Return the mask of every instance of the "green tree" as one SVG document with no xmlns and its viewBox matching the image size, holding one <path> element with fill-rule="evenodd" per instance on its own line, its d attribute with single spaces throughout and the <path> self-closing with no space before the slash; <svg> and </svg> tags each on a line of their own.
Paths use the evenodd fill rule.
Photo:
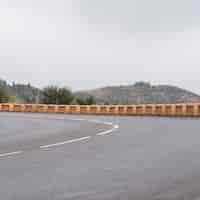
<svg viewBox="0 0 200 200">
<path fill-rule="evenodd" d="M 17 101 L 17 100 L 16 96 L 9 96 L 8 101 L 10 103 L 16 103 Z"/>
<path fill-rule="evenodd" d="M 87 105 L 92 105 L 96 104 L 95 98 L 92 96 L 90 96 L 85 99 L 87 100 L 85 100 Z"/>
<path fill-rule="evenodd" d="M 106 101 L 102 104 L 105 105 L 110 105 L 110 102 L 108 101 Z"/>
<path fill-rule="evenodd" d="M 45 88 L 44 88 L 42 93 L 43 97 L 42 99 L 42 103 L 47 104 L 69 104 L 73 101 L 74 97 L 71 91 L 67 88 L 66 87 L 60 88 L 56 86 L 49 86 Z"/>
<path fill-rule="evenodd" d="M 58 90 L 57 99 L 57 104 L 71 104 L 72 100 L 73 102 L 74 97 L 72 93 L 68 88 L 64 87 L 63 88 L 59 88 Z"/>
<path fill-rule="evenodd" d="M 5 90 L 6 89 L 0 88 L 0 103 L 7 103 L 9 98 Z"/>
<path fill-rule="evenodd" d="M 58 87 L 56 86 L 47 86 L 49 87 L 45 87 L 42 92 L 43 94 L 42 103 L 47 104 L 57 104 L 57 103 Z"/>
<path fill-rule="evenodd" d="M 76 103 L 79 105 L 86 105 L 86 103 L 84 99 L 80 97 L 77 97 L 76 99 Z"/>
<path fill-rule="evenodd" d="M 92 105 L 96 104 L 96 102 L 93 96 L 90 96 L 86 98 L 85 99 L 80 97 L 77 97 L 76 100 L 77 104 L 82 105 Z"/>
</svg>

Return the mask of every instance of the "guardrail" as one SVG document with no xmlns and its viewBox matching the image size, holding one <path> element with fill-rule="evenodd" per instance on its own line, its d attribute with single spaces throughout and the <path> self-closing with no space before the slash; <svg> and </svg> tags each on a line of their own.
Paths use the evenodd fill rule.
<svg viewBox="0 0 200 200">
<path fill-rule="evenodd" d="M 135 105 L 80 105 L 55 105 L 33 104 L 0 104 L 0 112 L 22 112 L 43 113 L 55 113 L 78 114 L 83 114 L 106 115 L 118 115 L 151 116 L 200 116 L 200 103 L 193 103 L 189 104 L 157 104 Z"/>
</svg>

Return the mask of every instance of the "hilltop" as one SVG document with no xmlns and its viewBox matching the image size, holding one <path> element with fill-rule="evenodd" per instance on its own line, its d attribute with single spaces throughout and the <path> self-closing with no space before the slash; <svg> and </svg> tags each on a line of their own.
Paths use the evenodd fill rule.
<svg viewBox="0 0 200 200">
<path fill-rule="evenodd" d="M 76 95 L 81 96 L 86 96 L 91 95 L 95 97 L 96 97 L 97 102 L 101 104 L 135 104 L 168 103 L 181 103 L 196 102 L 200 102 L 200 96 L 187 90 L 179 88 L 179 87 L 168 85 L 151 85 L 150 83 L 142 82 L 136 82 L 136 83 L 132 85 L 116 86 L 105 87 L 97 89 L 77 92 Z"/>
</svg>

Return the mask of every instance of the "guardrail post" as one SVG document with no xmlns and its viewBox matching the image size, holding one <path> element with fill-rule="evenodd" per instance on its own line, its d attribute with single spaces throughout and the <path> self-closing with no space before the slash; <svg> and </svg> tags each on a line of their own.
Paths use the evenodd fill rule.
<svg viewBox="0 0 200 200">
<path fill-rule="evenodd" d="M 145 105 L 145 115 L 153 115 L 153 105 L 149 104 Z"/>
<path fill-rule="evenodd" d="M 196 116 L 200 116 L 200 104 L 197 104 L 196 102 L 195 107 L 195 112 Z"/>
<path fill-rule="evenodd" d="M 127 115 L 135 115 L 136 111 L 135 107 L 136 108 L 134 105 L 128 105 L 127 108 Z"/>
<path fill-rule="evenodd" d="M 83 114 L 89 114 L 88 110 L 88 106 L 86 105 L 81 105 L 80 108 L 80 112 L 78 113 Z"/>
<path fill-rule="evenodd" d="M 126 107 L 124 105 L 121 105 L 117 106 L 117 114 L 122 115 L 124 115 L 126 112 Z"/>
</svg>

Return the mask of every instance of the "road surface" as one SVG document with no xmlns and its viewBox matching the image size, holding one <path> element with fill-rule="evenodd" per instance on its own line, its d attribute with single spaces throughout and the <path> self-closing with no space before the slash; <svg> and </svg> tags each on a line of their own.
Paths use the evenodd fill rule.
<svg viewBox="0 0 200 200">
<path fill-rule="evenodd" d="M 130 117 L 76 116 L 52 114 L 44 114 L 0 113 L 0 196 L 2 200 L 98 200 L 200 200 L 200 119 L 180 118 L 138 117 Z"/>
</svg>

